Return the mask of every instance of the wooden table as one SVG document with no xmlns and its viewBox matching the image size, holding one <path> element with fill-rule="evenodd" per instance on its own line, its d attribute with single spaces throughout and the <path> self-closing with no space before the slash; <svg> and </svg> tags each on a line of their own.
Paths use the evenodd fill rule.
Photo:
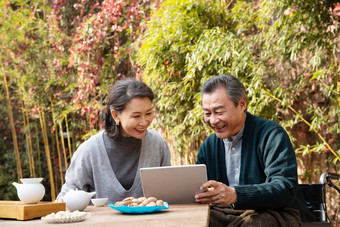
<svg viewBox="0 0 340 227">
<path fill-rule="evenodd" d="M 0 219 L 0 226 L 8 226 L 12 227 L 21 226 L 32 226 L 36 227 L 43 226 L 56 226 L 60 227 L 65 226 L 93 226 L 97 227 L 102 226 L 139 226 L 137 227 L 146 226 L 193 226 L 197 227 L 209 225 L 209 205 L 203 204 L 170 204 L 169 209 L 154 213 L 148 214 L 123 214 L 107 206 L 101 207 L 88 206 L 84 211 L 91 213 L 91 216 L 82 222 L 78 222 L 62 224 L 51 224 L 39 219 L 21 221 L 10 219 Z"/>
</svg>

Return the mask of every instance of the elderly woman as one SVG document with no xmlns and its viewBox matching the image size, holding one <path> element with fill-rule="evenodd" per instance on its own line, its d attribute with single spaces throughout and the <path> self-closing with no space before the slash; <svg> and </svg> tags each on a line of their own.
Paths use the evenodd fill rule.
<svg viewBox="0 0 340 227">
<path fill-rule="evenodd" d="M 73 156 L 65 177 L 66 181 L 57 197 L 57 201 L 62 201 L 63 197 L 68 190 L 73 189 L 78 189 L 86 191 L 96 191 L 96 197 L 109 197 L 108 202 L 113 203 L 128 197 L 139 197 L 143 195 L 139 169 L 145 167 L 166 166 L 170 165 L 170 153 L 168 145 L 162 137 L 155 131 L 148 129 L 154 117 L 152 100 L 154 99 L 154 93 L 145 83 L 130 79 L 120 80 L 114 84 L 108 98 L 107 111 L 105 118 L 105 130 L 101 131 L 81 144 Z"/>
</svg>

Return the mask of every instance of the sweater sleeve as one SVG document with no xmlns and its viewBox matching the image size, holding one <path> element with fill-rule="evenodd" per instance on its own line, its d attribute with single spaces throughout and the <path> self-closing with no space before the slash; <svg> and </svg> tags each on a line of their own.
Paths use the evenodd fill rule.
<svg viewBox="0 0 340 227">
<path fill-rule="evenodd" d="M 67 192 L 72 189 L 74 190 L 79 189 L 77 190 L 82 190 L 90 192 L 90 191 L 94 191 L 94 187 L 91 164 L 89 154 L 90 149 L 87 140 L 78 148 L 72 157 L 70 166 L 67 170 L 65 177 L 65 182 L 61 189 L 61 192 L 58 194 L 57 199 L 62 199 Z"/>
<path fill-rule="evenodd" d="M 163 140 L 162 142 L 161 149 L 162 155 L 161 166 L 171 166 L 171 159 L 170 150 L 168 145 L 165 141 L 165 140 L 161 139 Z"/>
<path fill-rule="evenodd" d="M 153 130 L 148 129 L 147 135 L 143 138 L 142 146 L 142 150 L 143 150 L 147 151 L 145 153 L 141 152 L 146 156 L 143 156 L 143 160 L 145 157 L 145 162 L 142 167 L 161 166 L 170 166 L 171 164 L 171 158 L 169 146 L 159 133 Z"/>
<path fill-rule="evenodd" d="M 196 164 L 207 164 L 206 159 L 206 148 L 205 150 L 204 145 L 199 148 L 199 152 L 197 156 Z"/>
<path fill-rule="evenodd" d="M 205 164 L 207 169 L 207 174 L 208 180 L 214 180 L 222 182 L 226 184 L 228 184 L 228 182 L 226 174 L 225 153 L 223 141 L 217 138 L 216 134 L 212 134 L 203 142 L 199 149 L 199 151 L 197 157 L 196 164 Z"/>
<path fill-rule="evenodd" d="M 264 133 L 258 133 L 259 139 L 254 141 L 253 144 L 248 145 L 257 147 L 251 151 L 257 155 L 252 157 L 250 162 L 250 159 L 248 165 L 243 174 L 244 176 L 242 184 L 234 187 L 237 194 L 237 200 L 236 209 L 253 209 L 257 210 L 270 209 L 279 209 L 285 207 L 291 207 L 295 200 L 297 187 L 297 169 L 295 153 L 287 133 L 285 131 L 281 126 L 277 125 L 276 127 L 272 127 Z M 255 170 L 261 169 L 262 173 L 252 171 L 252 167 Z M 257 180 L 263 178 L 259 183 Z"/>
</svg>

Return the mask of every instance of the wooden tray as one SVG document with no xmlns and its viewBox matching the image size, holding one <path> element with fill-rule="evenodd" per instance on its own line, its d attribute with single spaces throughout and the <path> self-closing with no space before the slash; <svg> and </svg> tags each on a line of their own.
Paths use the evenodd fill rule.
<svg viewBox="0 0 340 227">
<path fill-rule="evenodd" d="M 66 209 L 65 203 L 49 202 L 40 202 L 36 204 L 26 204 L 20 201 L 8 201 L 0 200 L 0 218 L 7 218 L 21 220 L 26 220 L 43 217 L 44 216 L 53 212 L 55 213 L 59 211 L 65 211 Z"/>
</svg>

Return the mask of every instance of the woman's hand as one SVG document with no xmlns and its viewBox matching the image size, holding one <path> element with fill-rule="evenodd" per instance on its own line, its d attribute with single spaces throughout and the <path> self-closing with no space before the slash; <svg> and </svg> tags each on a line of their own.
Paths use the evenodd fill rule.
<svg viewBox="0 0 340 227">
<path fill-rule="evenodd" d="M 200 190 L 204 192 L 195 195 L 195 201 L 197 202 L 211 204 L 216 204 L 226 206 L 231 204 L 235 204 L 237 201 L 237 195 L 235 189 L 224 184 L 216 181 L 211 180 L 201 185 Z"/>
<path fill-rule="evenodd" d="M 58 199 L 54 201 L 60 203 L 64 202 L 62 198 Z"/>
</svg>

